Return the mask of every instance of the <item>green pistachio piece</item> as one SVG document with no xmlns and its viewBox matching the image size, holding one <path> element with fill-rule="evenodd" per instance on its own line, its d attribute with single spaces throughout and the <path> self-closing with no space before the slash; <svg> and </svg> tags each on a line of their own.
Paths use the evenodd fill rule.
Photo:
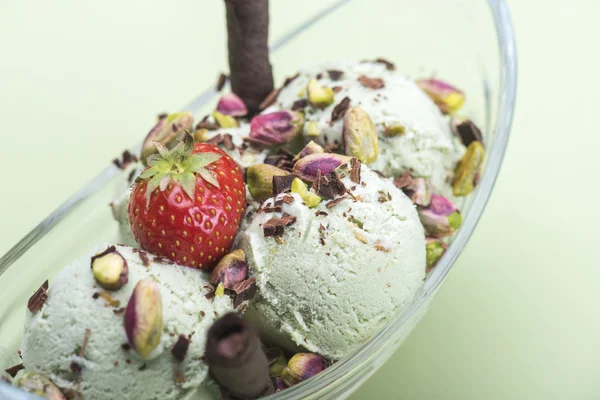
<svg viewBox="0 0 600 400">
<path fill-rule="evenodd" d="M 273 176 L 288 176 L 290 173 L 272 165 L 266 164 L 255 164 L 247 169 L 247 186 L 250 193 L 254 199 L 261 202 L 271 197 L 273 192 Z"/>
<path fill-rule="evenodd" d="M 357 158 L 362 162 L 368 164 L 375 162 L 379 156 L 378 136 L 374 125 L 368 114 L 361 107 L 355 107 L 346 112 L 344 117 L 343 134 L 343 145 L 345 154 Z"/>
<path fill-rule="evenodd" d="M 455 176 L 452 185 L 454 196 L 466 196 L 474 190 L 478 176 L 484 160 L 485 151 L 480 141 L 473 141 L 469 146 L 460 161 L 459 161 L 455 170 Z"/>
<path fill-rule="evenodd" d="M 212 114 L 213 117 L 217 123 L 221 128 L 234 128 L 239 127 L 239 123 L 238 122 L 233 116 L 223 114 L 215 110 Z"/>
<path fill-rule="evenodd" d="M 321 198 L 317 195 L 309 191 L 307 185 L 303 181 L 296 177 L 291 184 L 291 193 L 297 193 L 301 197 L 306 205 L 310 208 L 316 207 L 321 201 Z"/>
<path fill-rule="evenodd" d="M 311 104 L 315 107 L 323 109 L 334 103 L 334 93 L 331 88 L 323 87 L 320 85 L 316 79 L 311 79 L 307 86 L 308 99 Z"/>
</svg>

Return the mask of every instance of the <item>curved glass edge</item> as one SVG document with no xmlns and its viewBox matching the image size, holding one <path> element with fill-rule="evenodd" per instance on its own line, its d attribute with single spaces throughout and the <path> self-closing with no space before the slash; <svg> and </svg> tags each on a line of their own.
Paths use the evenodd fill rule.
<svg viewBox="0 0 600 400">
<path fill-rule="evenodd" d="M 422 296 L 403 311 L 395 316 L 376 335 L 354 351 L 350 356 L 328 368 L 326 372 L 318 375 L 309 380 L 266 398 L 290 399 L 312 396 L 342 378 L 346 378 L 347 386 L 355 387 L 370 376 L 362 371 L 360 377 L 354 368 L 362 363 L 374 362 L 377 358 L 381 363 L 389 358 L 400 344 L 399 340 L 393 348 L 387 348 L 384 354 L 378 351 L 410 318 L 416 315 L 418 309 L 428 301 L 444 280 L 472 234 L 486 206 L 497 178 L 508 142 L 514 111 L 517 80 L 517 54 L 513 27 L 508 6 L 504 0 L 487 0 L 495 23 L 501 61 L 499 117 L 495 129 L 495 136 L 488 159 L 486 170 L 473 198 L 471 209 L 456 237 L 438 266 L 424 286 Z M 111 165 L 61 205 L 14 246 L 0 259 L 0 275 L 44 235 L 63 219 L 83 201 L 92 195 L 120 171 L 116 166 Z M 352 0 L 340 0 L 300 25 L 294 28 L 270 47 L 272 52 L 312 25 Z M 0 381 L 0 394 L 3 398 L 19 400 L 32 400 L 40 397 L 19 390 Z M 203 106 L 216 95 L 215 89 L 209 88 L 190 103 L 184 110 L 194 110 Z M 338 387 L 336 392 L 319 398 L 331 398 L 342 393 Z"/>
</svg>

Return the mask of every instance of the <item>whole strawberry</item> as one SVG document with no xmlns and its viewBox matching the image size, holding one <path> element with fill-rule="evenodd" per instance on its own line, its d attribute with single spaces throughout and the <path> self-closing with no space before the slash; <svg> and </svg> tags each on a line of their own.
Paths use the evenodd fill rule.
<svg viewBox="0 0 600 400">
<path fill-rule="evenodd" d="M 246 205 L 245 198 L 245 187 L 242 171 L 229 155 L 216 146 L 204 143 L 193 143 L 191 136 L 185 134 L 185 139 L 170 151 L 159 142 L 154 142 L 159 153 L 148 157 L 148 167 L 139 177 L 132 191 L 128 208 L 129 220 L 134 237 L 144 250 L 167 258 L 179 264 L 202 269 L 212 269 L 221 257 L 229 251 L 235 236 Z"/>
</svg>

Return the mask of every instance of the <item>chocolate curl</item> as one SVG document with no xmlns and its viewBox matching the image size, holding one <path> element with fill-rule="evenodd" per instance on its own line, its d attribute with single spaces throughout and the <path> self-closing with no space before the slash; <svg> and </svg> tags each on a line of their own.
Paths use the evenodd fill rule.
<svg viewBox="0 0 600 400">
<path fill-rule="evenodd" d="M 211 377 L 220 385 L 224 399 L 254 399 L 274 393 L 274 388 L 269 376 L 268 361 L 261 347 L 261 343 L 257 332 L 250 324 L 235 313 L 228 313 L 213 324 L 208 333 L 205 356 Z"/>
<path fill-rule="evenodd" d="M 259 106 L 262 102 L 272 91 L 274 87 L 272 69 L 269 59 L 268 39 L 269 17 L 268 0 L 225 0 L 227 21 L 230 79 L 232 91 L 242 99 L 247 107 L 250 116 L 259 112 Z"/>
</svg>

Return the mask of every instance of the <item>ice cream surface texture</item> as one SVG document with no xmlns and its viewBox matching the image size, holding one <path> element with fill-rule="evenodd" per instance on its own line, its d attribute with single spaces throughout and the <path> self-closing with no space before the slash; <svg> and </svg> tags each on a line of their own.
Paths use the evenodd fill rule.
<svg viewBox="0 0 600 400">
<path fill-rule="evenodd" d="M 220 316 L 233 309 L 229 296 L 217 296 L 210 300 L 205 297 L 209 277 L 200 271 L 175 265 L 151 255 L 118 245 L 114 247 L 128 263 L 128 283 L 116 290 L 105 290 L 96 282 L 90 266 L 92 257 L 108 248 L 109 244 L 95 248 L 62 270 L 49 287 L 47 300 L 41 310 L 28 314 L 21 351 L 26 370 L 44 374 L 64 390 L 69 389 L 79 393 L 86 399 L 108 399 L 127 398 L 152 399 L 173 399 L 190 398 L 203 383 L 207 374 L 207 365 L 200 359 L 204 353 L 205 337 L 209 327 Z M 149 278 L 158 289 L 162 305 L 162 325 L 159 342 L 146 358 L 141 356 L 127 337 L 124 320 L 129 311 L 125 311 L 136 286 Z M 187 352 L 172 352 L 176 343 L 186 338 L 190 340 Z M 139 311 L 145 309 L 137 307 L 138 314 L 145 318 Z"/>
<path fill-rule="evenodd" d="M 409 303 L 425 278 L 425 237 L 415 207 L 407 197 L 390 182 L 363 165 L 361 169 L 362 183 L 358 184 L 350 180 L 349 176 L 340 175 L 341 180 L 356 199 L 349 196 L 335 205 L 326 200 L 321 201 L 315 208 L 309 208 L 298 194 L 282 194 L 265 202 L 262 209 L 267 210 L 283 196 L 293 196 L 294 202 L 284 201 L 281 212 L 258 212 L 250 224 L 240 237 L 240 245 L 246 254 L 249 267 L 256 278 L 259 295 L 252 304 L 246 314 L 256 325 L 265 339 L 295 352 L 297 345 L 332 359 L 340 359 L 379 330 L 386 320 Z M 276 237 L 264 236 L 265 223 L 273 218 L 280 218 L 285 213 L 297 218 L 293 224 L 285 228 L 283 235 Z"/>
<path fill-rule="evenodd" d="M 308 96 L 307 87 L 312 79 L 316 79 L 321 87 L 336 88 L 335 99 L 331 104 L 323 108 L 313 107 L 307 108 L 304 134 L 308 140 L 318 140 L 327 144 L 337 144 L 340 148 L 335 152 L 342 152 L 342 132 L 343 118 L 332 122 L 332 111 L 347 96 L 350 101 L 350 107 L 360 106 L 371 118 L 378 132 L 380 153 L 376 161 L 370 164 L 370 168 L 378 170 L 388 176 L 396 176 L 410 168 L 413 172 L 413 176 L 429 178 L 434 186 L 435 192 L 446 195 L 451 191 L 447 179 L 452 174 L 457 162 L 465 151 L 464 147 L 452 133 L 448 117 L 442 115 L 438 107 L 417 85 L 414 81 L 394 70 L 389 70 L 385 64 L 371 61 L 339 61 L 301 70 L 298 77 L 280 91 L 275 107 L 289 110 L 295 102 Z"/>
</svg>

